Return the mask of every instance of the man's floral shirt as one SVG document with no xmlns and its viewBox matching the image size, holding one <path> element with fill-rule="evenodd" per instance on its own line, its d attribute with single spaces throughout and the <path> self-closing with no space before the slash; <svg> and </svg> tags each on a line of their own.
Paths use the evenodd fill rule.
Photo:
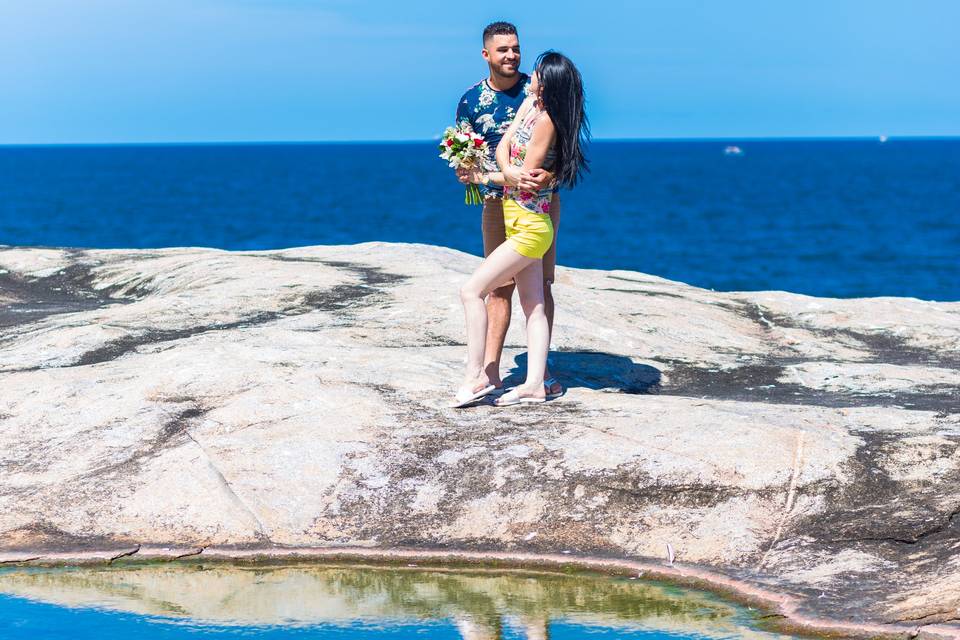
<svg viewBox="0 0 960 640">
<path fill-rule="evenodd" d="M 496 148 L 504 134 L 510 126 L 520 106 L 526 97 L 530 79 L 528 75 L 520 73 L 518 82 L 510 89 L 503 91 L 497 91 L 491 88 L 485 79 L 471 87 L 461 98 L 457 108 L 456 121 L 458 125 L 465 123 L 475 132 L 483 136 L 488 144 L 489 151 L 484 170 L 494 172 L 498 170 L 495 157 Z M 485 197 L 503 197 L 503 188 L 492 184 L 486 187 L 479 185 Z"/>
</svg>

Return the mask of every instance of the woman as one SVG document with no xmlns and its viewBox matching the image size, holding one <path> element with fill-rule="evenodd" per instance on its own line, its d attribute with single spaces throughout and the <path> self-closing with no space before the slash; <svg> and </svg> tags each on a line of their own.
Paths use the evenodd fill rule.
<svg viewBox="0 0 960 640">
<path fill-rule="evenodd" d="M 478 169 L 471 173 L 471 182 L 487 184 L 491 182 L 505 187 L 503 207 L 507 240 L 485 259 L 459 291 L 466 315 L 468 360 L 464 380 L 457 392 L 452 407 L 465 406 L 491 393 L 494 389 L 483 368 L 487 320 L 484 299 L 488 293 L 512 278 L 516 283 L 525 317 L 528 346 L 527 377 L 524 383 L 501 396 L 494 404 L 502 406 L 545 402 L 544 374 L 549 343 L 549 332 L 544 306 L 541 258 L 552 243 L 554 233 L 549 213 L 551 197 L 558 186 L 574 187 L 587 165 L 582 148 L 590 134 L 584 110 L 584 97 L 580 73 L 569 59 L 557 52 L 547 51 L 538 58 L 529 89 L 530 97 L 524 102 L 495 152 L 501 172 L 485 173 Z M 538 168 L 550 169 L 556 177 L 554 186 L 538 192 L 521 191 L 516 186 L 523 173 Z"/>
</svg>

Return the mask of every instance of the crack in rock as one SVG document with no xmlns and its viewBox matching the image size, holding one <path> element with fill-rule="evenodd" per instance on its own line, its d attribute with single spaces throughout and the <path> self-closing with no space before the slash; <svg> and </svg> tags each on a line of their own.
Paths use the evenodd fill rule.
<svg viewBox="0 0 960 640">
<path fill-rule="evenodd" d="M 269 536 L 266 532 L 266 527 L 258 516 L 254 511 L 236 492 L 232 487 L 230 483 L 213 461 L 210 455 L 203 446 L 186 428 L 184 432 L 189 439 L 194 442 L 201 452 L 209 469 L 213 472 L 221 487 L 224 491 L 231 502 L 250 517 L 256 524 L 255 536 L 260 542 L 272 543 Z"/>
<path fill-rule="evenodd" d="M 9 564 L 18 564 L 25 563 L 41 559 L 44 556 L 34 556 L 20 559 L 8 560 L 0 560 L 0 565 Z"/>
<path fill-rule="evenodd" d="M 137 544 L 136 548 L 129 551 L 123 552 L 112 557 L 108 560 L 108 564 L 111 564 L 115 561 L 121 558 L 131 556 L 139 552 L 141 548 L 141 544 Z"/>
<path fill-rule="evenodd" d="M 176 556 L 171 560 L 178 560 L 184 558 L 197 556 L 201 554 L 209 547 L 205 545 L 192 552 L 181 554 Z"/>
</svg>

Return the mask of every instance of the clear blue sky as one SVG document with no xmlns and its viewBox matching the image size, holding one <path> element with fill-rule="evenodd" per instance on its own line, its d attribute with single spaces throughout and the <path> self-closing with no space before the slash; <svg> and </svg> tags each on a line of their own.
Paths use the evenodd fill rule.
<svg viewBox="0 0 960 640">
<path fill-rule="evenodd" d="M 674 0 L 607 2 L 602 0 L 453 3 L 341 0 L 0 0 L 0 143 L 21 143 L 430 139 L 452 120 L 456 102 L 465 88 L 485 75 L 479 32 L 489 20 L 508 19 L 519 25 L 525 71 L 544 48 L 556 48 L 570 55 L 584 74 L 596 138 L 912 135 L 960 135 L 960 0 Z"/>
</svg>

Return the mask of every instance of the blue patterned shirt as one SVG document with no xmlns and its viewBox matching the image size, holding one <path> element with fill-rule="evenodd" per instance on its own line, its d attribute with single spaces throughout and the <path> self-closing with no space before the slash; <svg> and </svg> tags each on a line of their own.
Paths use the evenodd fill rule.
<svg viewBox="0 0 960 640">
<path fill-rule="evenodd" d="M 483 136 L 488 143 L 489 153 L 484 167 L 486 171 L 498 171 L 495 155 L 496 149 L 503 135 L 510 126 L 520 106 L 526 97 L 530 79 L 528 75 L 520 73 L 517 83 L 507 91 L 497 91 L 490 87 L 486 79 L 479 82 L 470 88 L 461 98 L 457 109 L 456 120 L 457 124 L 466 123 L 475 132 Z M 484 197 L 503 197 L 503 188 L 492 184 L 488 186 L 479 185 Z"/>
</svg>

